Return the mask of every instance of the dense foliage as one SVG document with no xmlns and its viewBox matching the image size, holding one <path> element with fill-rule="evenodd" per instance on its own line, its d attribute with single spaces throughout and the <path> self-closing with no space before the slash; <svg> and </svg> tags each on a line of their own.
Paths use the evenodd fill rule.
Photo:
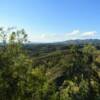
<svg viewBox="0 0 100 100">
<path fill-rule="evenodd" d="M 76 45 L 71 45 L 66 48 L 60 49 L 56 47 L 56 48 L 51 49 L 47 46 L 45 50 L 49 50 L 51 52 L 44 52 L 38 49 L 38 55 L 36 51 L 33 55 L 30 54 L 34 51 L 32 50 L 23 48 L 23 43 L 25 43 L 27 39 L 27 35 L 26 35 L 24 30 L 14 31 L 10 31 L 11 33 L 8 40 L 6 37 L 5 31 L 1 28 L 0 29 L 0 35 L 3 45 L 1 45 L 0 50 L 0 100 L 100 100 L 100 50 L 99 50 L 94 46 L 89 44 L 81 47 Z"/>
</svg>

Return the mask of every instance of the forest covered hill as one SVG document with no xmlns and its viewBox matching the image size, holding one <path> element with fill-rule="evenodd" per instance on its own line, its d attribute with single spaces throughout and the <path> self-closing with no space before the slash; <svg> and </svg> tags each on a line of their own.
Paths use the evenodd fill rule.
<svg viewBox="0 0 100 100">
<path fill-rule="evenodd" d="M 44 53 L 44 54 L 47 53 L 58 50 L 65 50 L 69 49 L 71 45 L 75 45 L 79 47 L 80 48 L 84 47 L 84 45 L 91 44 L 89 45 L 93 45 L 98 49 L 100 49 L 100 40 L 98 39 L 90 39 L 80 40 L 76 39 L 78 40 L 71 40 L 59 42 L 49 43 L 29 43 L 24 45 L 24 48 L 28 50 L 28 51 L 32 51 L 31 54 L 32 56 L 32 54 L 35 55 L 41 54 Z"/>
<path fill-rule="evenodd" d="M 99 41 L 96 45 L 94 44 L 88 43 L 84 44 L 84 42 L 82 45 L 81 41 L 77 44 L 73 41 L 75 44 L 72 43 L 68 45 L 66 42 L 50 44 L 27 44 L 23 43 L 26 41 L 27 36 L 24 31 L 25 30 L 22 30 L 18 31 L 14 31 L 9 38 L 9 41 L 6 45 L 6 40 L 3 40 L 2 43 L 3 44 L 0 48 L 0 100 L 100 100 L 100 45 Z M 3 30 L 1 30 L 0 34 L 3 36 Z M 94 41 L 93 43 L 97 40 L 92 40 L 90 41 Z"/>
</svg>

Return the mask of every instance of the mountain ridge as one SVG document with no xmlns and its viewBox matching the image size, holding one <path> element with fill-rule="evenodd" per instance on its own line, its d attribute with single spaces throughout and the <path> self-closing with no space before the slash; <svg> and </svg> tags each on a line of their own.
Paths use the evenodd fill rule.
<svg viewBox="0 0 100 100">
<path fill-rule="evenodd" d="M 50 42 L 46 43 L 43 43 L 39 42 L 41 43 L 37 43 L 31 42 L 33 43 L 27 43 L 29 44 L 40 45 L 44 45 L 48 44 L 53 45 L 66 45 L 64 44 L 69 45 L 80 45 L 84 44 L 82 45 L 87 44 L 100 45 L 100 39 L 78 39 L 74 40 L 69 40 L 57 42 L 48 43 Z"/>
</svg>

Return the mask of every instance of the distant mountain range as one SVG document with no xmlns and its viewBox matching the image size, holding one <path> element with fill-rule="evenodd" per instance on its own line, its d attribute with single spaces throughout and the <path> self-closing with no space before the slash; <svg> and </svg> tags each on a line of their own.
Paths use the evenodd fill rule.
<svg viewBox="0 0 100 100">
<path fill-rule="evenodd" d="M 24 47 L 29 50 L 31 51 L 30 54 L 31 55 L 37 56 L 37 54 L 42 55 L 43 53 L 43 55 L 54 51 L 61 50 L 67 50 L 68 49 L 70 45 L 77 45 L 81 47 L 83 47 L 83 45 L 87 44 L 91 44 L 95 46 L 96 46 L 96 48 L 100 49 L 100 40 L 98 39 L 90 39 L 82 40 L 76 39 L 78 40 L 69 40 L 61 42 L 49 43 L 33 43 L 25 44 Z"/>
<path fill-rule="evenodd" d="M 56 44 L 60 44 L 73 45 L 82 45 L 87 44 L 100 45 L 100 39 L 88 39 L 82 40 L 78 39 L 76 40 L 66 40 L 68 41 L 53 43 Z"/>
<path fill-rule="evenodd" d="M 48 43 L 29 43 L 25 45 L 34 45 L 35 46 L 40 45 L 44 46 L 45 45 L 81 45 L 88 44 L 99 45 L 100 47 L 100 39 L 88 39 L 80 40 L 82 39 L 78 39 L 74 40 L 69 40 L 60 42 Z M 0 45 L 2 46 L 3 45 L 0 41 Z"/>
</svg>

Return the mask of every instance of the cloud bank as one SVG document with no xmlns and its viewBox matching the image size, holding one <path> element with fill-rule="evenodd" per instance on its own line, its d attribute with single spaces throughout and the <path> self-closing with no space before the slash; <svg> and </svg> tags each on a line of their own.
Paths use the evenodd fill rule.
<svg viewBox="0 0 100 100">
<path fill-rule="evenodd" d="M 28 39 L 32 42 L 53 42 L 62 41 L 69 40 L 82 39 L 92 39 L 96 37 L 97 33 L 96 31 L 80 32 L 82 31 L 79 30 L 74 30 L 71 32 L 69 32 L 61 34 L 52 33 L 52 34 L 47 33 L 35 34 L 30 33 L 32 34 L 28 34 Z"/>
</svg>

